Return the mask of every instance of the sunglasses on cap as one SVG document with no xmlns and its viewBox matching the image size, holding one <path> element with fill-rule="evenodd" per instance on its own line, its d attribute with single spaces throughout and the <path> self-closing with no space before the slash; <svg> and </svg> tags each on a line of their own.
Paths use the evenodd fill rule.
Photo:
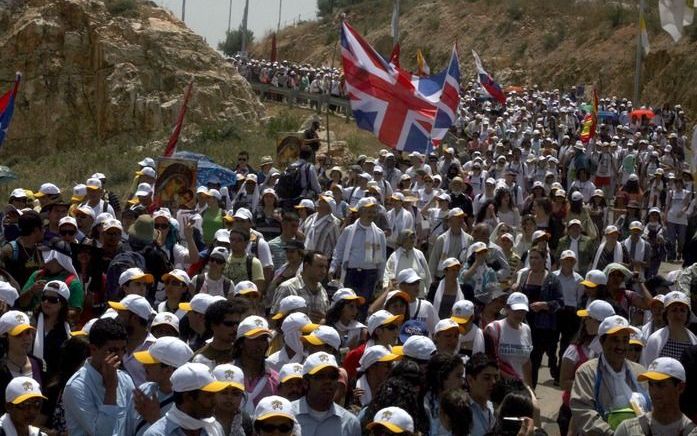
<svg viewBox="0 0 697 436">
<path fill-rule="evenodd" d="M 60 298 L 57 296 L 43 295 L 41 299 L 42 302 L 47 302 L 53 304 L 57 304 L 60 302 Z"/>
<path fill-rule="evenodd" d="M 276 431 L 283 433 L 288 433 L 292 431 L 294 427 L 292 424 L 280 424 L 262 423 L 258 425 L 259 429 L 266 433 L 272 433 Z"/>
</svg>

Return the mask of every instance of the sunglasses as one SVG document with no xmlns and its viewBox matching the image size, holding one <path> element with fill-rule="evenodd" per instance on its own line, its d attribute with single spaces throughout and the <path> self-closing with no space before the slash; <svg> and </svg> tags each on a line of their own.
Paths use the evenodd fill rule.
<svg viewBox="0 0 697 436">
<path fill-rule="evenodd" d="M 59 232 L 61 236 L 74 236 L 77 232 L 73 230 L 60 230 Z"/>
<path fill-rule="evenodd" d="M 238 158 L 238 161 L 242 161 L 243 162 L 248 160 L 245 158 Z"/>
<path fill-rule="evenodd" d="M 43 295 L 41 300 L 44 302 L 47 302 L 53 304 L 58 304 L 60 301 L 59 297 L 55 296 L 45 295 Z"/>
<path fill-rule="evenodd" d="M 276 425 L 268 423 L 263 423 L 258 426 L 263 432 L 270 433 L 277 431 L 281 433 L 288 433 L 293 430 L 293 425 L 289 424 L 282 424 Z"/>
<path fill-rule="evenodd" d="M 164 230 L 169 228 L 171 226 L 167 223 L 156 223 L 158 224 L 154 224 L 154 228 L 160 230 Z"/>
<path fill-rule="evenodd" d="M 223 259 L 215 258 L 210 258 L 209 262 L 219 264 L 224 264 L 227 262 Z"/>
</svg>

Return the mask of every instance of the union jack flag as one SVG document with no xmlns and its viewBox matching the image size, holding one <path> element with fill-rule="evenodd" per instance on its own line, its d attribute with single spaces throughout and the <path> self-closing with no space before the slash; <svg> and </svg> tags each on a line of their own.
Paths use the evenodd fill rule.
<svg viewBox="0 0 697 436">
<path fill-rule="evenodd" d="M 506 101 L 506 97 L 503 91 L 497 82 L 494 81 L 492 76 L 483 68 L 480 58 L 476 52 L 477 51 L 472 50 L 473 55 L 478 74 L 479 83 L 486 90 L 488 94 L 502 105 L 505 105 Z"/>
<path fill-rule="evenodd" d="M 347 89 L 353 114 L 359 128 L 372 132 L 384 144 L 397 150 L 425 152 L 430 148 L 432 131 L 440 108 L 439 104 L 446 80 L 447 70 L 436 77 L 419 77 L 395 65 L 375 51 L 348 23 L 343 22 L 341 32 L 342 60 Z"/>
<path fill-rule="evenodd" d="M 456 45 L 452 50 L 450 61 L 447 69 L 431 78 L 442 84 L 440 95 L 438 97 L 438 107 L 431 135 L 434 146 L 439 146 L 442 140 L 456 120 L 459 101 L 460 77 L 459 59 Z"/>
<path fill-rule="evenodd" d="M 3 142 L 5 137 L 11 120 L 13 115 L 14 108 L 14 104 L 20 81 L 21 77 L 21 73 L 17 73 L 13 87 L 4 94 L 0 96 L 0 146 Z"/>
</svg>

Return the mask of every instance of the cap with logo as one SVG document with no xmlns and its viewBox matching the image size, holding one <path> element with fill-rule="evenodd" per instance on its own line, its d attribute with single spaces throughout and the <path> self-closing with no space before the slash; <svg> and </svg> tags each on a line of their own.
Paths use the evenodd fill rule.
<svg viewBox="0 0 697 436">
<path fill-rule="evenodd" d="M 588 305 L 586 309 L 581 309 L 576 312 L 579 317 L 590 317 L 600 322 L 601 322 L 606 318 L 615 315 L 615 311 L 611 304 L 603 300 L 594 300 Z"/>
<path fill-rule="evenodd" d="M 281 329 L 284 334 L 287 334 L 291 332 L 300 332 L 303 334 L 309 334 L 319 327 L 319 324 L 312 323 L 307 314 L 300 312 L 294 312 L 285 317 L 281 325 Z"/>
<path fill-rule="evenodd" d="M 378 310 L 369 316 L 367 320 L 367 327 L 369 335 L 372 335 L 376 329 L 382 326 L 393 324 L 398 324 L 402 322 L 405 317 L 402 315 L 395 315 L 390 312 L 386 310 Z"/>
<path fill-rule="evenodd" d="M 0 335 L 4 334 L 8 334 L 11 336 L 16 336 L 29 329 L 34 329 L 31 325 L 29 317 L 23 312 L 15 310 L 10 310 L 2 315 L 0 318 Z"/>
<path fill-rule="evenodd" d="M 365 348 L 365 349 L 363 354 L 359 361 L 360 366 L 358 369 L 359 372 L 364 372 L 373 365 L 379 362 L 391 362 L 402 359 L 402 356 L 391 352 L 385 347 L 381 345 L 376 345 Z"/>
<path fill-rule="evenodd" d="M 399 335 L 399 339 L 401 343 L 405 343 L 409 337 L 414 336 L 429 336 L 429 332 L 428 328 L 424 322 L 420 320 L 414 319 L 410 319 L 403 324 L 400 329 Z"/>
<path fill-rule="evenodd" d="M 280 369 L 279 373 L 279 382 L 284 383 L 292 379 L 302 379 L 303 375 L 303 365 L 300 363 L 288 363 L 283 365 Z"/>
<path fill-rule="evenodd" d="M 213 296 L 209 294 L 199 293 L 192 297 L 190 302 L 179 303 L 179 309 L 186 311 L 193 311 L 202 315 L 204 315 L 208 307 L 213 303 L 217 301 L 223 301 L 227 298 L 220 296 Z"/>
<path fill-rule="evenodd" d="M 664 295 L 664 305 L 666 309 L 671 305 L 676 303 L 680 303 L 685 305 L 690 309 L 691 305 L 690 297 L 684 293 L 680 291 L 671 291 Z"/>
<path fill-rule="evenodd" d="M 686 379 L 686 373 L 684 368 L 680 361 L 670 357 L 659 357 L 649 364 L 646 372 L 642 373 L 638 376 L 638 381 L 662 381 L 670 378 L 674 378 L 685 383 Z"/>
<path fill-rule="evenodd" d="M 293 409 L 290 401 L 283 397 L 274 395 L 273 395 L 262 398 L 255 408 L 254 419 L 256 421 L 263 421 L 270 418 L 277 417 L 281 417 L 289 419 L 295 423 L 295 419 Z"/>
<path fill-rule="evenodd" d="M 560 256 L 560 260 L 568 259 L 572 259 L 576 260 L 577 258 L 576 253 L 572 250 L 563 250 Z"/>
<path fill-rule="evenodd" d="M 464 324 L 468 322 L 474 314 L 474 305 L 472 301 L 466 300 L 459 300 L 453 305 L 451 313 L 451 319 L 459 324 Z"/>
<path fill-rule="evenodd" d="M 172 374 L 170 378 L 173 392 L 187 392 L 200 390 L 207 392 L 218 392 L 226 388 L 226 384 L 216 380 L 208 366 L 202 363 L 196 363 L 188 362 L 176 369 Z"/>
<path fill-rule="evenodd" d="M 446 318 L 439 321 L 436 325 L 434 331 L 434 335 L 447 330 L 456 329 L 459 333 L 461 330 L 460 324 L 451 318 Z"/>
<path fill-rule="evenodd" d="M 164 364 L 176 368 L 180 367 L 190 360 L 194 354 L 190 347 L 181 339 L 169 336 L 164 336 L 159 338 L 146 350 L 133 353 L 133 357 L 139 362 L 143 364 Z"/>
<path fill-rule="evenodd" d="M 328 368 L 333 368 L 338 370 L 338 365 L 334 356 L 325 352 L 317 352 L 308 356 L 303 366 L 303 375 L 313 375 L 322 370 Z"/>
<path fill-rule="evenodd" d="M 360 305 L 365 304 L 365 298 L 357 295 L 353 289 L 347 288 L 339 288 L 332 296 L 332 307 L 338 303 L 343 300 L 350 301 L 356 301 Z"/>
<path fill-rule="evenodd" d="M 168 312 L 159 312 L 153 319 L 151 323 L 151 328 L 160 325 L 168 325 L 172 327 L 179 334 L 179 318 L 175 314 Z"/>
<path fill-rule="evenodd" d="M 125 284 L 130 281 L 137 280 L 142 280 L 148 284 L 152 284 L 154 281 L 154 277 L 150 274 L 145 273 L 142 269 L 135 267 L 129 268 L 122 272 L 118 279 L 119 286 L 123 286 Z"/>
<path fill-rule="evenodd" d="M 601 323 L 598 330 L 598 337 L 602 337 L 604 335 L 611 335 L 626 331 L 630 335 L 632 330 L 628 322 L 624 317 L 618 315 L 614 315 L 604 319 Z"/>
<path fill-rule="evenodd" d="M 216 258 L 221 260 L 226 261 L 229 256 L 229 252 L 225 247 L 219 246 L 214 248 L 213 249 L 208 257 L 212 258 Z"/>
<path fill-rule="evenodd" d="M 520 292 L 514 292 L 509 295 L 507 299 L 506 304 L 511 310 L 520 310 L 529 311 L 529 301 L 526 295 Z"/>
<path fill-rule="evenodd" d="M 236 284 L 233 291 L 233 295 L 239 295 L 244 296 L 248 295 L 250 296 L 255 295 L 259 296 L 260 295 L 257 285 L 250 281 L 241 281 Z"/>
<path fill-rule="evenodd" d="M 238 326 L 236 339 L 245 338 L 253 339 L 262 336 L 270 336 L 272 332 L 269 328 L 268 322 L 262 317 L 255 315 L 251 315 L 242 320 Z"/>
<path fill-rule="evenodd" d="M 165 282 L 170 279 L 174 279 L 188 286 L 192 285 L 191 284 L 191 280 L 188 274 L 184 271 L 180 269 L 174 269 L 167 273 L 162 276 L 162 281 Z"/>
<path fill-rule="evenodd" d="M 379 410 L 375 415 L 373 421 L 366 425 L 368 430 L 381 426 L 389 430 L 390 432 L 399 434 L 407 432 L 412 434 L 414 431 L 414 423 L 412 417 L 404 410 L 398 407 L 392 406 Z"/>
<path fill-rule="evenodd" d="M 42 394 L 40 384 L 32 378 L 28 377 L 20 376 L 12 379 L 8 384 L 5 390 L 5 401 L 14 405 L 18 405 L 29 399 L 36 398 L 40 398 L 46 400 L 47 398 Z"/>
<path fill-rule="evenodd" d="M 317 346 L 328 345 L 338 351 L 341 345 L 341 339 L 338 332 L 332 327 L 325 325 L 320 325 L 309 334 L 301 337 L 301 340 L 306 343 Z"/>
<path fill-rule="evenodd" d="M 416 335 L 408 338 L 403 346 L 396 346 L 392 348 L 392 352 L 395 354 L 401 355 L 422 361 L 426 361 L 430 360 L 432 355 L 436 352 L 436 347 L 432 340 L 425 336 Z"/>
<path fill-rule="evenodd" d="M 225 387 L 232 387 L 245 392 L 244 375 L 242 369 L 230 363 L 216 365 L 211 372 L 217 381 L 225 384 Z"/>
</svg>

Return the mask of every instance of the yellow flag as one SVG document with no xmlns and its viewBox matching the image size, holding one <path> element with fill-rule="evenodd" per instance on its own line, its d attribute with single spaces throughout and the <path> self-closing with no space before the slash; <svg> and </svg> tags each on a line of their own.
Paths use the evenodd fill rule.
<svg viewBox="0 0 697 436">
<path fill-rule="evenodd" d="M 420 76 L 425 76 L 430 75 L 430 69 L 420 49 L 417 49 L 416 57 L 417 59 L 417 75 Z"/>
<path fill-rule="evenodd" d="M 650 51 L 650 47 L 649 42 L 647 29 L 645 20 L 642 13 L 640 20 L 641 43 L 644 53 L 644 55 L 648 55 Z"/>
</svg>

